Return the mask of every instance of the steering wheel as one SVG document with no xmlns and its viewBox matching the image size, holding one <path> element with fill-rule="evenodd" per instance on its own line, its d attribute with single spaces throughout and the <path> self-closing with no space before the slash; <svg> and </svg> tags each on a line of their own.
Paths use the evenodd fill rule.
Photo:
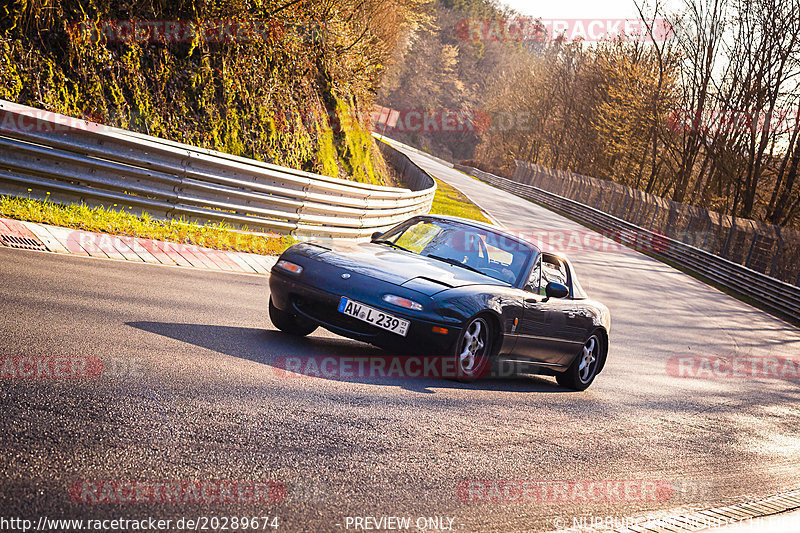
<svg viewBox="0 0 800 533">
<path fill-rule="evenodd" d="M 513 283 L 515 278 L 512 272 L 507 269 L 502 269 L 495 268 L 491 266 L 487 266 L 483 268 L 484 273 L 488 273 L 487 271 L 495 273 L 498 275 L 496 279 L 504 280 L 510 283 Z"/>
</svg>

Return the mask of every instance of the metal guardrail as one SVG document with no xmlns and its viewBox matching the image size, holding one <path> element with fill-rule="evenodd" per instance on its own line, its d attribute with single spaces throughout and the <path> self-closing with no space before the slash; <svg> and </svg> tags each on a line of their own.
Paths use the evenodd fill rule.
<svg viewBox="0 0 800 533">
<path fill-rule="evenodd" d="M 638 226 L 592 207 L 530 185 L 520 183 L 473 168 L 456 165 L 457 168 L 494 186 L 535 202 L 580 222 L 598 229 L 605 235 L 624 244 L 676 263 L 784 315 L 800 320 L 800 288 L 776 279 L 690 245 Z"/>
<path fill-rule="evenodd" d="M 436 187 L 434 179 L 416 166 L 404 166 L 401 174 L 411 188 L 397 188 L 373 185 L 319 175 L 102 125 L 0 100 L 0 193 L 108 206 L 112 204 L 147 212 L 157 217 L 170 218 L 180 217 L 197 222 L 221 221 L 258 231 L 275 231 L 302 237 L 365 237 L 415 215 L 429 212 Z M 399 160 L 406 156 L 398 152 L 392 156 Z"/>
<path fill-rule="evenodd" d="M 432 159 L 449 168 L 454 168 L 454 164 L 448 161 L 401 142 L 379 133 L 373 131 L 373 137 L 382 140 L 385 144 L 394 145 L 399 145 L 405 150 L 414 152 Z"/>
<path fill-rule="evenodd" d="M 511 180 L 539 188 L 590 206 L 636 225 L 667 236 L 795 286 L 800 286 L 800 229 L 784 226 L 778 226 L 757 220 L 731 216 L 697 206 L 677 202 L 611 181 L 551 168 L 524 161 L 517 161 Z"/>
</svg>

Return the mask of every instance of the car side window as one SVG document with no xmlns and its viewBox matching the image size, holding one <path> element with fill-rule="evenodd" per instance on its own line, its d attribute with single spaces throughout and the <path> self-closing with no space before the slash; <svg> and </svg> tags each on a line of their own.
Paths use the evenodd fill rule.
<svg viewBox="0 0 800 533">
<path fill-rule="evenodd" d="M 553 282 L 559 283 L 568 287 L 568 276 L 565 264 L 558 258 L 551 256 L 545 256 L 542 260 L 542 264 L 541 271 L 542 281 L 540 285 L 540 294 L 544 295 L 546 286 L 548 283 Z"/>
<path fill-rule="evenodd" d="M 535 265 L 531 271 L 529 278 L 527 282 L 524 287 L 524 290 L 538 294 L 540 294 L 541 272 L 541 259 L 537 258 Z"/>
</svg>

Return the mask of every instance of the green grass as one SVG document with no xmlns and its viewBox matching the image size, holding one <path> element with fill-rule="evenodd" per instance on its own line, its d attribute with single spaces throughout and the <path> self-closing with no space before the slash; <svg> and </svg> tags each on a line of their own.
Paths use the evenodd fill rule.
<svg viewBox="0 0 800 533">
<path fill-rule="evenodd" d="M 154 239 L 202 246 L 215 249 L 248 252 L 276 256 L 296 241 L 292 237 L 268 234 L 254 234 L 237 230 L 225 223 L 200 225 L 181 220 L 157 220 L 146 213 L 139 215 L 112 208 L 92 207 L 82 204 L 65 205 L 50 201 L 22 197 L 0 196 L 0 217 L 110 234 Z M 477 206 L 456 189 L 437 179 L 437 189 L 430 213 L 435 214 L 450 215 L 491 223 Z"/>
<path fill-rule="evenodd" d="M 296 241 L 290 236 L 266 234 L 254 234 L 242 231 L 237 231 L 227 224 L 221 223 L 201 225 L 189 223 L 183 220 L 157 220 L 145 213 L 140 215 L 102 207 L 90 207 L 86 205 L 64 205 L 45 200 L 5 196 L 0 196 L 0 217 L 117 235 L 146 238 L 201 246 L 216 249 L 249 252 L 265 255 L 277 255 Z"/>
<path fill-rule="evenodd" d="M 479 221 L 492 224 L 492 221 L 488 219 L 478 207 L 474 204 L 464 195 L 455 188 L 440 180 L 436 179 L 437 188 L 430 212 L 432 214 L 437 214 L 455 216 Z"/>
</svg>

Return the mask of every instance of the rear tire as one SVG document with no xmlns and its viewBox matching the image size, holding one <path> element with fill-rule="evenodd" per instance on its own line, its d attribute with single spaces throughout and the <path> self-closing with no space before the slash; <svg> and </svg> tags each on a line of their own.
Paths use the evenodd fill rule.
<svg viewBox="0 0 800 533">
<path fill-rule="evenodd" d="M 586 390 L 590 386 L 597 374 L 597 370 L 601 359 L 603 347 L 599 333 L 593 333 L 586 342 L 581 351 L 570 366 L 566 372 L 556 375 L 556 379 L 560 386 L 578 391 Z"/>
<path fill-rule="evenodd" d="M 490 357 L 492 346 L 493 334 L 490 321 L 483 317 L 479 316 L 470 320 L 455 343 L 454 354 L 456 374 L 453 379 L 463 382 L 472 382 L 488 374 L 490 370 Z"/>
<path fill-rule="evenodd" d="M 286 333 L 298 336 L 304 336 L 308 335 L 317 329 L 317 325 L 287 312 L 281 310 L 274 306 L 271 296 L 269 302 L 269 317 L 273 324 L 280 330 Z"/>
</svg>

